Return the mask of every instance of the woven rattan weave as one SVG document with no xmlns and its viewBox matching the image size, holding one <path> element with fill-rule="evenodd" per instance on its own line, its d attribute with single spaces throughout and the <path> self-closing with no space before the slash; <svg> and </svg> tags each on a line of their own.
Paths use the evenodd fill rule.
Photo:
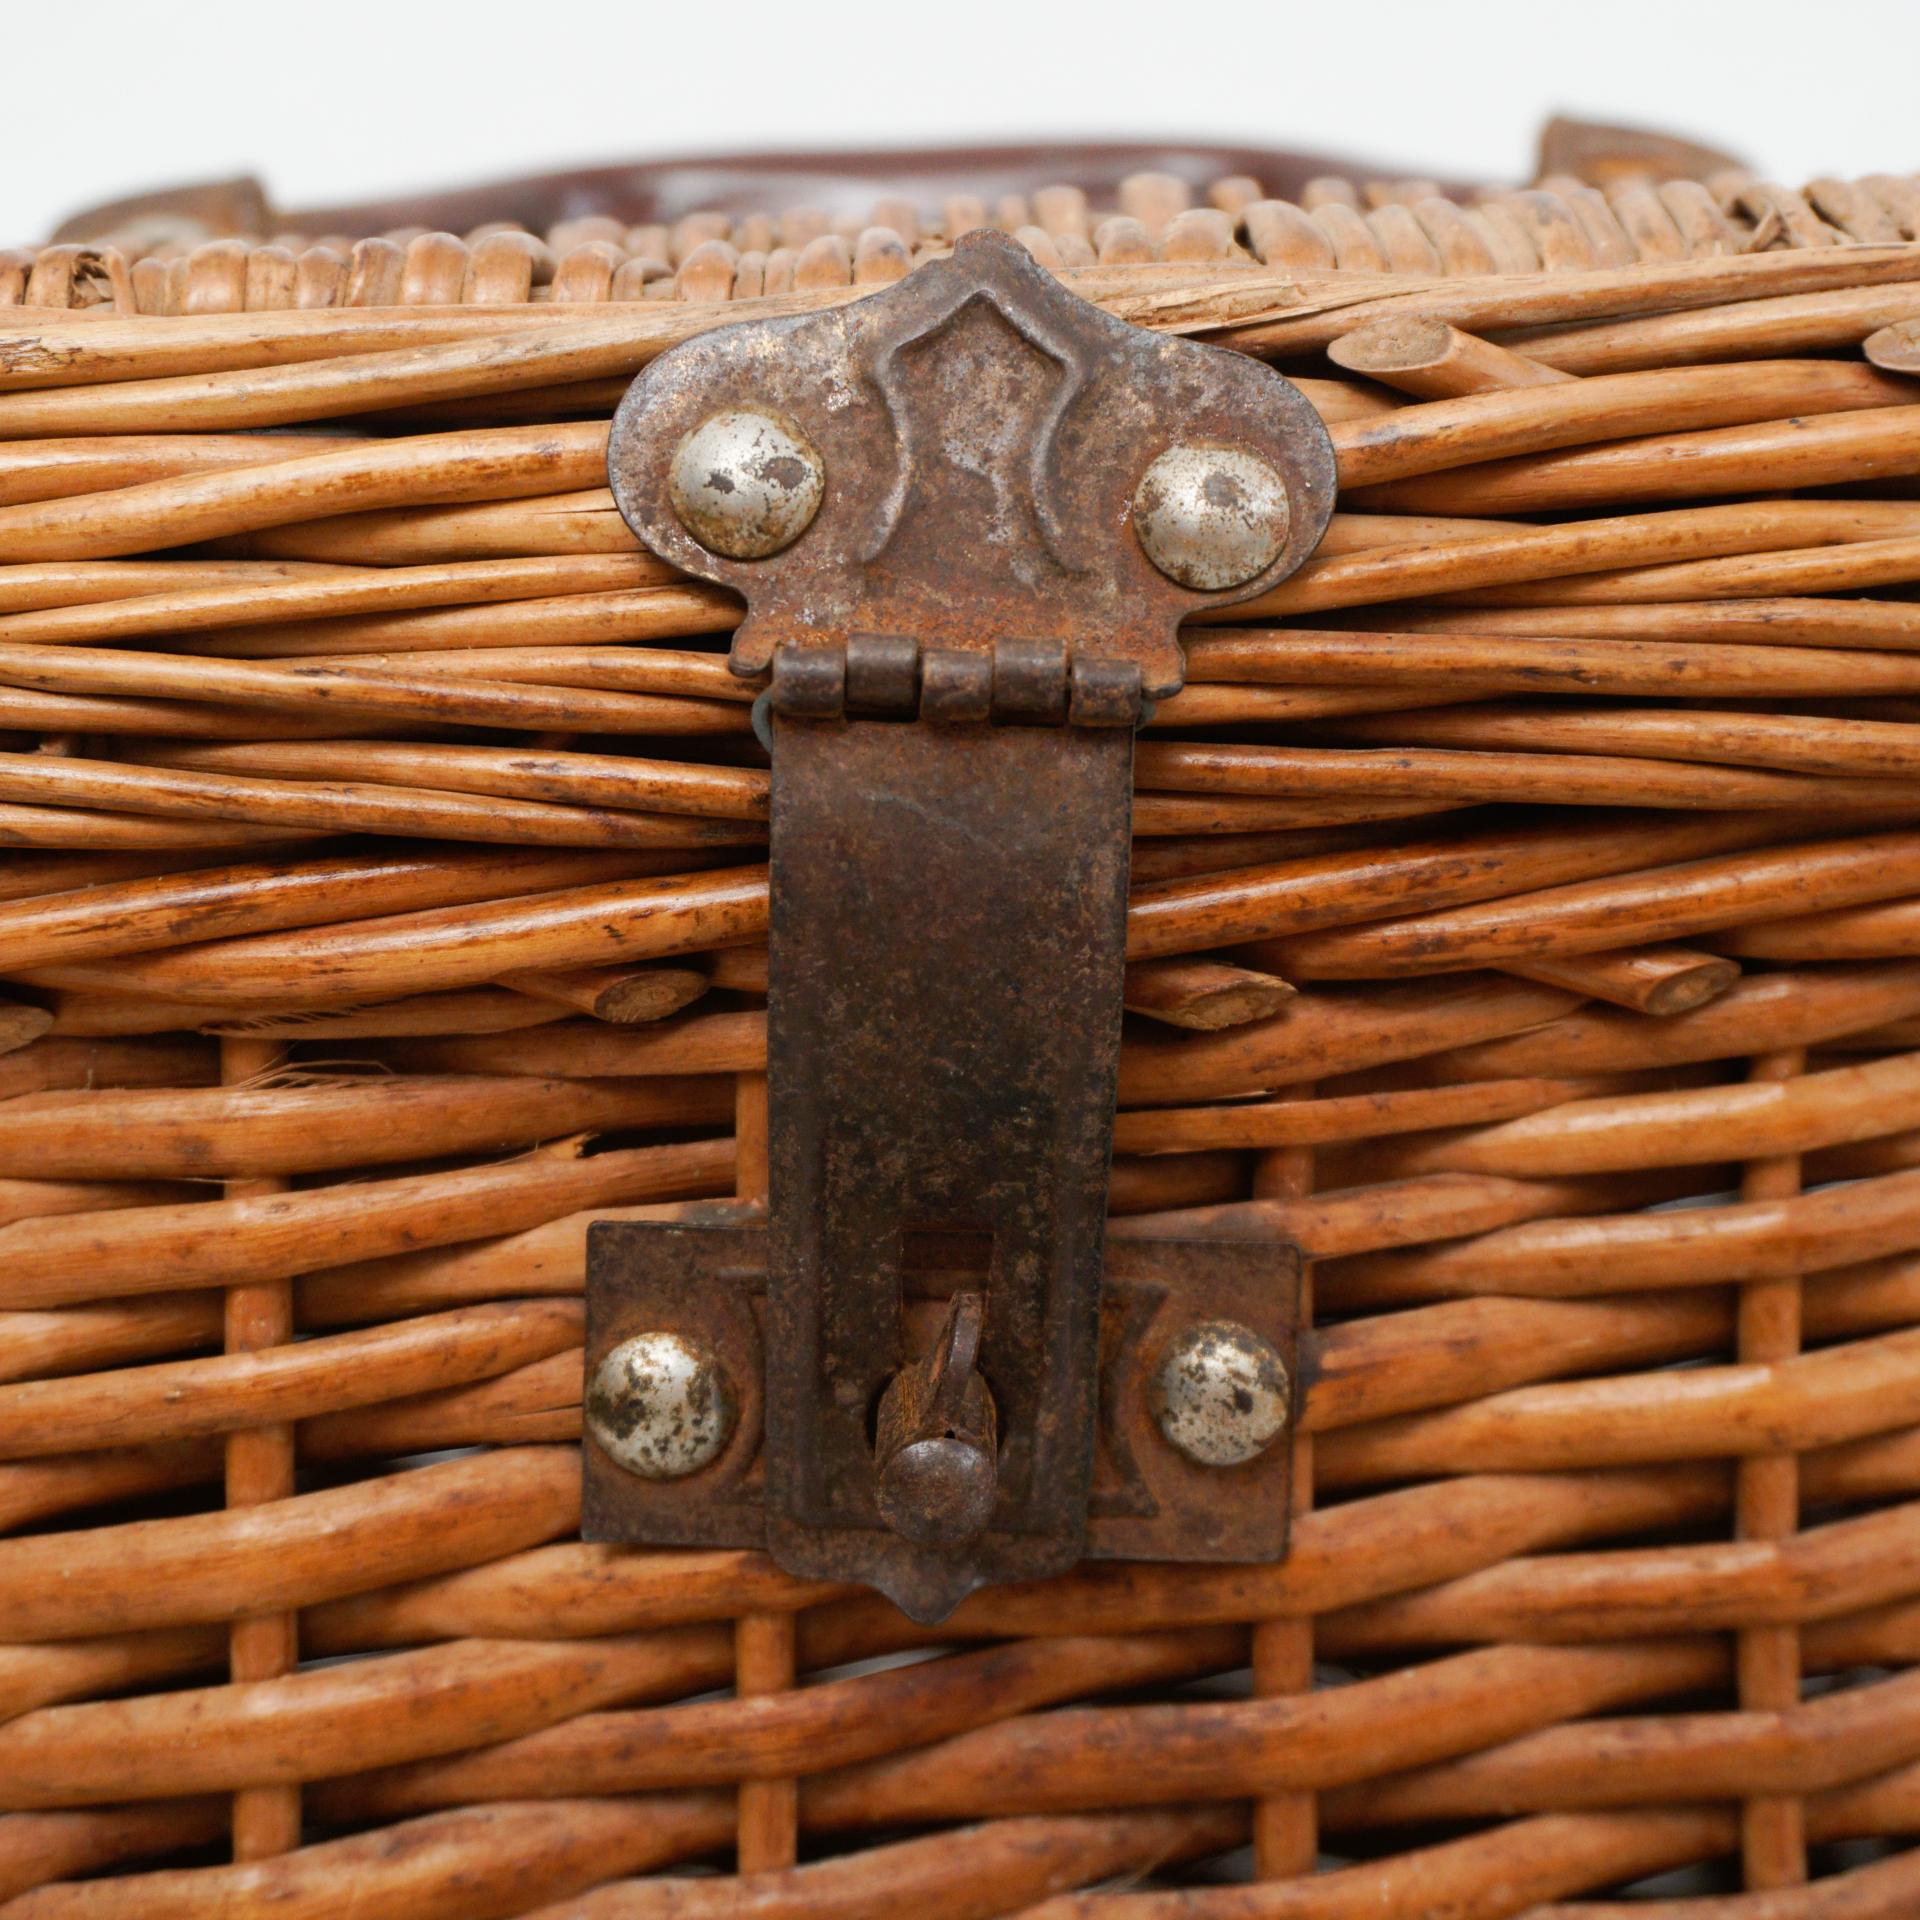
<svg viewBox="0 0 1920 1920">
<path fill-rule="evenodd" d="M 906 193 L 766 212 L 554 212 L 539 230 L 285 221 L 241 189 L 112 211 L 78 237 L 0 264 L 0 1065 L 0 1915 L 7 1920 L 650 1918 L 1446 1920 L 1899 1920 L 1920 1910 L 1920 1334 L 1920 183 L 1890 176 L 1789 191 L 1674 148 L 1665 180 L 1570 146 L 1540 187 L 1481 195 L 1152 170 L 1005 195 Z M 578 1517 L 584 1229 L 765 1190 L 766 766 L 724 651 L 740 603 L 643 553 L 605 490 L 611 407 L 660 349 L 728 320 L 856 300 L 992 223 L 1110 313 L 1275 361 L 1331 428 L 1342 496 L 1319 553 L 1277 590 L 1187 631 L 1188 680 L 1140 738 L 1114 1207 L 1124 1233 L 1280 1232 L 1312 1258 L 1290 1555 L 1257 1568 L 1114 1563 L 976 1595 L 931 1629 L 862 1591 L 800 1583 L 754 1553 L 584 1546 Z"/>
</svg>

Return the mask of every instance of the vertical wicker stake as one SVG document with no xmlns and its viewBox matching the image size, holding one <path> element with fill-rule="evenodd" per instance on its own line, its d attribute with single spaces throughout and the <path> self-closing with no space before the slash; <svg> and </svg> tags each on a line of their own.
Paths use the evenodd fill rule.
<svg viewBox="0 0 1920 1920">
<path fill-rule="evenodd" d="M 294 1490 L 294 1434 L 288 1423 L 236 1430 L 227 1439 L 225 1494 L 228 1508 L 249 1506 L 290 1496 Z M 232 1812 L 232 1846 L 236 1861 L 259 1859 L 295 1849 L 301 1836 L 301 1795 L 297 1785 L 262 1785 L 236 1790 Z M 224 1344 L 228 1353 L 256 1351 L 288 1342 L 292 1336 L 291 1283 L 283 1279 L 235 1285 L 226 1294 Z M 272 1679 L 291 1672 L 298 1664 L 297 1618 L 292 1612 L 250 1616 L 233 1621 L 230 1634 L 230 1677 L 235 1684 Z M 273 1069 L 285 1055 L 280 1042 L 227 1037 L 220 1042 L 222 1084 L 244 1084 Z M 287 1182 L 276 1178 L 242 1178 L 224 1182 L 228 1199 L 280 1192 Z"/>
<path fill-rule="evenodd" d="M 1753 1795 L 1743 1805 L 1742 1838 L 1746 1886 L 1756 1891 L 1798 1885 L 1807 1879 L 1805 1800 L 1800 1795 Z M 1776 1712 L 1799 1706 L 1801 1698 L 1800 1629 L 1791 1623 L 1743 1627 L 1738 1636 L 1738 1694 L 1743 1711 Z M 1801 1351 L 1802 1282 L 1796 1274 L 1753 1281 L 1740 1290 L 1737 1356 L 1742 1363 L 1777 1366 Z M 1736 1526 L 1740 1539 L 1773 1540 L 1792 1537 L 1799 1525 L 1798 1457 L 1790 1451 L 1741 1457 L 1737 1467 Z M 1741 1198 L 1751 1201 L 1782 1200 L 1798 1195 L 1802 1187 L 1800 1156 L 1786 1155 L 1750 1162 L 1742 1180 Z M 1748 1077 L 1755 1081 L 1782 1081 L 1805 1070 L 1805 1050 L 1787 1049 L 1755 1057 Z"/>
<path fill-rule="evenodd" d="M 1256 1875 L 1262 1879 L 1288 1879 L 1313 1873 L 1319 1852 L 1317 1797 L 1310 1788 L 1267 1795 L 1254 1803 L 1253 1830 Z M 1257 1622 L 1252 1633 L 1253 1690 L 1258 1697 L 1310 1694 L 1313 1688 L 1314 1624 L 1311 1613 Z M 1315 1175 L 1313 1150 L 1306 1147 L 1282 1147 L 1265 1150 L 1256 1158 L 1252 1192 L 1256 1199 L 1295 1200 L 1312 1194 Z M 1312 1499 L 1312 1436 L 1297 1422 L 1290 1441 L 1293 1449 L 1291 1492 L 1295 1519 L 1310 1510 Z M 1304 1336 L 1313 1325 L 1312 1265 L 1302 1265 L 1299 1292 L 1299 1323 Z M 1288 1089 L 1292 1098 L 1312 1098 L 1313 1086 L 1304 1084 Z"/>
<path fill-rule="evenodd" d="M 793 1866 L 797 1849 L 797 1784 L 795 1780 L 747 1780 L 739 1788 L 737 1862 L 741 1874 Z M 736 1691 L 741 1698 L 784 1691 L 794 1686 L 796 1676 L 795 1619 L 791 1612 L 746 1614 L 735 1623 Z M 740 1198 L 765 1204 L 768 1193 L 768 1082 L 765 1075 L 744 1073 L 736 1077 L 736 1191 Z"/>
</svg>

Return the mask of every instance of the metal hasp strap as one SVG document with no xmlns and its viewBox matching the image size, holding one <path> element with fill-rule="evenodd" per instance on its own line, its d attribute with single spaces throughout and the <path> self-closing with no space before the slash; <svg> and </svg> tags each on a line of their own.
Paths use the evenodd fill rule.
<svg viewBox="0 0 1920 1920">
<path fill-rule="evenodd" d="M 614 421 L 609 468 L 621 512 L 654 552 L 747 598 L 730 665 L 769 684 L 761 708 L 774 765 L 769 1000 L 770 1208 L 709 1212 L 703 1224 L 596 1223 L 589 1235 L 585 1532 L 593 1539 L 764 1546 L 795 1574 L 873 1584 L 918 1620 L 938 1620 L 979 1584 L 1058 1573 L 1089 1553 L 1260 1560 L 1284 1549 L 1287 1375 L 1295 1362 L 1297 1259 L 1283 1244 L 1104 1239 L 1121 1018 L 1133 734 L 1149 703 L 1181 685 L 1180 619 L 1270 587 L 1313 550 L 1331 509 L 1334 461 L 1323 426 L 1298 392 L 1255 360 L 1131 327 L 1077 298 L 1002 235 L 980 231 L 887 292 L 845 307 L 713 330 L 660 357 L 635 383 Z"/>
</svg>

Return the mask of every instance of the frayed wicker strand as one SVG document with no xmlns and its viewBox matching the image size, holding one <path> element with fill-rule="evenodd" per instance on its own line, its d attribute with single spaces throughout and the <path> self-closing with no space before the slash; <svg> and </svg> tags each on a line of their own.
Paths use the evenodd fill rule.
<svg viewBox="0 0 1920 1920">
<path fill-rule="evenodd" d="M 1372 1920 L 1383 1912 L 1594 1920 L 1636 1882 L 1661 1920 L 1907 1916 L 1920 1895 L 1920 1247 L 1920 386 L 1920 188 L 1886 176 L 1794 194 L 1747 179 L 1448 197 L 1327 182 L 1284 204 L 1250 181 L 1129 180 L 1111 209 L 1059 188 L 1008 205 L 884 206 L 843 229 L 811 215 L 446 234 L 102 242 L 0 261 L 0 1076 L 0 1915 L 16 1920 L 376 1913 L 398 1920 L 728 1915 Z M 585 1228 L 609 1213 L 676 1219 L 766 1188 L 766 767 L 723 653 L 738 603 L 640 553 L 604 487 L 607 412 L 639 366 L 745 300 L 768 312 L 848 300 L 990 219 L 1119 315 L 1281 360 L 1330 425 L 1344 493 L 1321 553 L 1270 597 L 1187 634 L 1191 678 L 1140 742 L 1113 1231 L 1286 1233 L 1313 1259 L 1292 1552 L 1276 1566 L 1091 1565 L 1052 1583 L 979 1592 L 938 1630 L 740 1551 L 624 1551 L 577 1540 Z"/>
</svg>

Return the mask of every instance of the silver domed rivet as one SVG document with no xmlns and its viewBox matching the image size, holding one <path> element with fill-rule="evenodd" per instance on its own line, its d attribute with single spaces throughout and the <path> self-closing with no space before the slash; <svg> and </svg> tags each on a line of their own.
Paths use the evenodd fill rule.
<svg viewBox="0 0 1920 1920">
<path fill-rule="evenodd" d="M 1260 1455 L 1286 1427 L 1291 1389 L 1284 1363 L 1272 1344 L 1242 1323 L 1217 1319 L 1192 1325 L 1171 1343 L 1153 1377 L 1150 1389 L 1151 1406 L 1165 1439 L 1179 1452 L 1197 1464 L 1223 1467 L 1244 1463 Z"/>
<path fill-rule="evenodd" d="M 1224 591 L 1251 581 L 1278 558 L 1286 545 L 1291 510 L 1284 480 L 1266 460 L 1237 449 L 1182 444 L 1159 455 L 1145 472 L 1134 497 L 1133 523 L 1142 546 L 1154 566 L 1179 584 L 1197 591 Z"/>
<path fill-rule="evenodd" d="M 711 552 L 737 560 L 763 559 L 784 549 L 803 533 L 818 511 L 824 488 L 824 469 L 819 454 L 798 430 L 763 412 L 730 408 L 709 416 L 682 439 L 672 459 L 668 487 L 675 512 L 688 533 Z"/>
<path fill-rule="evenodd" d="M 718 1458 L 732 1433 L 737 1415 L 728 1377 L 710 1350 L 699 1341 L 675 1332 L 649 1331 L 620 1342 L 607 1353 L 595 1371 L 586 1395 L 586 1417 L 594 1439 L 621 1467 L 647 1480 L 671 1480 L 696 1472 Z"/>
</svg>

